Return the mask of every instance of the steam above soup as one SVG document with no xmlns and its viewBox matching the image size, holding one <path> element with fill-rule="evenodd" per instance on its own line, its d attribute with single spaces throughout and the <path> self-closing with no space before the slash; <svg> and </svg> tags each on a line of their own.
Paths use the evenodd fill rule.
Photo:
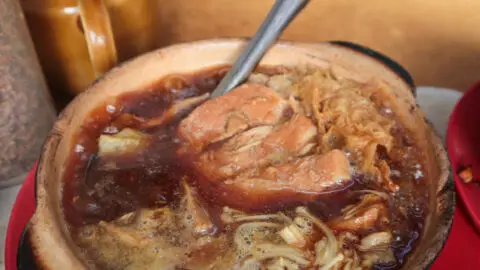
<svg viewBox="0 0 480 270">
<path fill-rule="evenodd" d="M 422 231 L 427 201 L 427 192 L 421 154 L 412 133 L 405 128 L 396 116 L 387 86 L 379 82 L 361 83 L 338 77 L 329 70 L 313 68 L 295 68 L 260 68 L 241 86 L 218 98 L 208 99 L 209 95 L 224 74 L 225 67 L 193 74 L 172 76 L 143 91 L 125 95 L 93 112 L 78 134 L 66 175 L 63 201 L 64 211 L 72 236 L 87 266 L 94 269 L 398 269 L 413 248 Z"/>
</svg>

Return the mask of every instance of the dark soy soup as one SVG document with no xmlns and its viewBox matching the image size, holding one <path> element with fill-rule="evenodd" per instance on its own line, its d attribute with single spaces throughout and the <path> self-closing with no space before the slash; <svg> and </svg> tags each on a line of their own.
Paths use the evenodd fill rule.
<svg viewBox="0 0 480 270">
<path fill-rule="evenodd" d="M 63 209 L 72 237 L 80 252 L 87 267 L 97 269 L 399 269 L 420 238 L 427 209 L 427 176 L 423 169 L 422 156 L 412 132 L 402 125 L 389 103 L 388 88 L 379 82 L 362 83 L 336 77 L 330 70 L 307 67 L 296 68 L 264 67 L 257 69 L 243 85 L 220 97 L 209 100 L 209 94 L 220 81 L 228 67 L 219 67 L 192 74 L 176 74 L 163 79 L 146 89 L 118 97 L 114 103 L 107 103 L 93 111 L 76 136 L 65 176 L 63 195 Z"/>
</svg>

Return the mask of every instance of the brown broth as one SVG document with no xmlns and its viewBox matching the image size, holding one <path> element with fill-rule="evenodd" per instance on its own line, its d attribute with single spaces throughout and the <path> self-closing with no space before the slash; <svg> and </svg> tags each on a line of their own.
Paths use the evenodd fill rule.
<svg viewBox="0 0 480 270">
<path fill-rule="evenodd" d="M 63 199 L 64 214 L 73 231 L 86 224 L 94 224 L 102 220 L 110 221 L 125 213 L 141 208 L 156 207 L 168 204 L 177 204 L 180 192 L 179 179 L 187 177 L 192 185 L 196 185 L 197 181 L 186 165 L 187 161 L 175 158 L 174 152 L 178 147 L 175 131 L 176 123 L 144 131 L 152 135 L 156 138 L 153 144 L 143 152 L 123 157 L 123 163 L 132 165 L 112 171 L 101 171 L 97 169 L 98 161 L 95 157 L 97 150 L 98 137 L 103 133 L 128 127 L 136 127 L 135 122 L 127 121 L 117 118 L 122 113 L 128 113 L 147 118 L 157 117 L 175 101 L 199 95 L 213 90 L 225 73 L 228 67 L 221 67 L 194 74 L 168 77 L 139 92 L 120 96 L 116 104 L 105 104 L 92 112 L 74 139 L 77 143 L 72 149 L 65 176 Z M 398 268 L 413 248 L 422 231 L 427 209 L 427 188 L 422 169 L 421 156 L 412 140 L 398 121 L 394 135 L 395 141 L 392 159 L 385 158 L 393 171 L 393 181 L 401 188 L 389 206 L 389 218 L 391 222 L 388 226 L 393 229 L 394 241 L 393 249 L 399 264 L 388 266 L 374 266 L 379 269 Z M 329 220 L 340 215 L 340 209 L 359 200 L 358 195 L 350 191 L 365 189 L 376 189 L 361 175 L 356 175 L 354 185 L 348 188 L 348 192 L 340 192 L 326 196 L 306 204 L 310 211 L 323 220 Z M 217 204 L 216 196 L 233 196 L 223 192 L 217 187 L 202 186 L 201 191 L 202 198 L 215 223 L 220 226 L 219 217 L 222 206 Z M 301 203 L 293 205 L 284 205 L 280 197 L 278 203 L 258 210 L 262 212 L 272 212 L 281 209 L 288 212 Z M 280 70 L 264 68 L 262 72 L 274 74 Z M 113 114 L 106 110 L 107 105 L 112 105 L 117 109 Z M 380 228 L 373 228 L 364 234 L 375 231 Z M 243 201 L 240 195 L 237 201 Z"/>
</svg>

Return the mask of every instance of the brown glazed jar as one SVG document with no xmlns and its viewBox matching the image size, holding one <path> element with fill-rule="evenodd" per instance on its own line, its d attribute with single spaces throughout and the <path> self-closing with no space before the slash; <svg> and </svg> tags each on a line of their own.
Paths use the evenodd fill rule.
<svg viewBox="0 0 480 270">
<path fill-rule="evenodd" d="M 62 108 L 75 95 L 84 91 L 93 80 L 116 64 L 137 55 L 151 50 L 158 47 L 161 29 L 156 28 L 157 22 L 159 1 L 145 0 L 18 0 L 21 4 L 47 83 L 57 102 L 57 108 Z"/>
<path fill-rule="evenodd" d="M 23 15 L 21 8 L 17 0 L 0 0 L 0 148 L 0 188 L 21 182 L 38 157 L 43 143 L 54 122 L 55 116 L 55 111 L 41 71 L 33 45 Z"/>
</svg>

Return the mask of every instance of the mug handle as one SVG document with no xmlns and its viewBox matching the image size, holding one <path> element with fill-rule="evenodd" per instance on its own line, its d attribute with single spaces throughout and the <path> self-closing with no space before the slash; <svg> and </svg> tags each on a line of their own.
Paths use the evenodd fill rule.
<svg viewBox="0 0 480 270">
<path fill-rule="evenodd" d="M 113 35 L 109 14 L 103 0 L 78 0 L 81 21 L 90 59 L 94 73 L 95 78 L 101 75 L 117 64 L 117 52 Z"/>
</svg>

